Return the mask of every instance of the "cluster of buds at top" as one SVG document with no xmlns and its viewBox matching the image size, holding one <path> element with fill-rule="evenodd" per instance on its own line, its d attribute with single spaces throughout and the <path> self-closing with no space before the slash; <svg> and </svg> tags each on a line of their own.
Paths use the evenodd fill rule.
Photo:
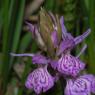
<svg viewBox="0 0 95 95">
<path fill-rule="evenodd" d="M 78 56 L 74 56 L 70 53 L 73 48 L 80 43 L 89 35 L 91 30 L 89 29 L 81 35 L 78 35 L 80 36 L 74 38 L 70 33 L 68 33 L 64 24 L 64 20 L 63 16 L 59 18 L 58 15 L 54 16 L 51 12 L 48 12 L 48 13 L 43 9 L 42 8 L 39 14 L 39 23 L 34 25 L 28 22 L 26 22 L 27 26 L 28 26 L 32 34 L 32 36 L 37 42 L 40 48 L 43 52 L 34 54 L 17 54 L 11 53 L 12 56 L 31 56 L 33 64 L 39 65 L 37 66 L 39 67 L 32 72 L 31 72 L 27 78 L 25 85 L 28 89 L 32 89 L 38 94 L 45 92 L 54 86 L 54 83 L 57 82 L 59 76 L 56 73 L 60 74 L 61 75 L 66 79 L 67 83 L 65 90 L 65 95 L 88 95 L 91 93 L 95 93 L 95 77 L 92 75 L 87 74 L 85 75 L 81 75 L 80 77 L 80 73 L 85 67 L 85 63 L 80 60 L 79 57 L 85 50 L 87 46 L 86 43 L 83 47 L 80 52 Z M 48 72 L 51 66 L 52 70 L 53 68 L 53 72 L 55 71 L 55 75 L 52 75 Z M 45 51 L 45 56 L 44 54 Z M 69 80 L 68 78 L 69 76 Z"/>
</svg>

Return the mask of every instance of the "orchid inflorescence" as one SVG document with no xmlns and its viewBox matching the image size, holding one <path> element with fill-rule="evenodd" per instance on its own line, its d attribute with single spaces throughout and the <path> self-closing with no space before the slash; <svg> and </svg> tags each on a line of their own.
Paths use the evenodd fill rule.
<svg viewBox="0 0 95 95">
<path fill-rule="evenodd" d="M 87 45 L 85 44 L 78 55 L 77 56 L 73 56 L 71 53 L 71 50 L 80 43 L 90 34 L 91 30 L 89 29 L 81 35 L 77 37 L 74 38 L 70 33 L 68 33 L 64 24 L 64 20 L 63 16 L 59 19 L 58 15 L 54 16 L 51 12 L 47 12 L 43 9 L 42 8 L 39 14 L 39 20 L 40 18 L 39 24 L 35 24 L 35 25 L 28 22 L 26 22 L 27 25 L 32 34 L 32 37 L 35 39 L 39 46 L 42 52 L 41 53 L 31 54 L 19 54 L 11 53 L 12 56 L 28 56 L 32 57 L 32 60 L 33 64 L 38 65 L 38 68 L 36 69 L 28 75 L 25 85 L 28 89 L 34 90 L 36 94 L 41 94 L 39 93 L 45 92 L 52 88 L 54 86 L 55 82 L 57 82 L 59 78 L 57 77 L 63 76 L 66 80 L 66 86 L 64 91 L 65 95 L 90 95 L 90 93 L 95 93 L 95 76 L 90 74 L 85 74 L 81 75 L 80 72 L 84 70 L 86 64 L 79 59 L 79 56 L 84 52 L 87 47 Z M 49 71 L 50 68 L 52 68 L 54 73 L 52 76 Z M 44 54 L 45 52 L 45 56 Z"/>
</svg>

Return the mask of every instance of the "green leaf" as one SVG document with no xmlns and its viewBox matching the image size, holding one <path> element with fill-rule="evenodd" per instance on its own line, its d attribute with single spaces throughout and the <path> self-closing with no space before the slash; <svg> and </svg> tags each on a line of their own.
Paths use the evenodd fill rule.
<svg viewBox="0 0 95 95">
<path fill-rule="evenodd" d="M 16 52 L 17 50 L 20 39 L 20 37 L 22 26 L 23 20 L 24 10 L 25 4 L 25 0 L 22 0 L 20 1 L 18 7 L 19 5 L 19 10 L 17 16 L 15 28 L 13 42 L 11 52 Z M 13 64 L 14 57 L 11 57 L 10 63 L 12 67 L 12 62 Z"/>
<path fill-rule="evenodd" d="M 95 33 L 94 34 L 95 30 L 95 20 L 94 22 L 95 15 L 95 11 L 94 13 L 95 9 L 95 5 L 93 4 L 95 4 L 95 0 L 91 0 L 90 4 L 89 8 L 90 6 L 89 20 L 90 27 L 91 29 L 91 33 L 89 37 L 89 40 L 87 40 L 88 44 L 88 50 L 89 60 L 88 69 L 89 67 L 89 72 L 95 74 L 95 67 L 94 69 L 95 65 L 95 45 L 93 44 L 95 40 L 95 35 L 94 37 Z"/>
<path fill-rule="evenodd" d="M 9 75 L 11 74 L 10 72 L 12 68 L 12 64 L 13 64 L 12 60 L 11 61 L 10 58 L 12 59 L 13 58 L 9 55 L 11 51 L 12 50 L 16 51 L 18 42 L 19 40 L 19 34 L 20 34 L 19 32 L 21 31 L 21 27 L 23 16 L 24 10 L 25 0 L 23 0 L 19 2 L 16 0 L 3 0 L 3 7 L 4 5 L 3 10 L 3 24 L 2 28 L 3 32 L 2 30 L 3 38 L 2 42 L 3 44 L 2 50 L 4 57 L 3 55 L 2 68 L 2 73 L 1 71 L 2 75 L 2 89 L 3 93 L 5 93 L 10 77 Z M 16 10 L 19 9 L 19 11 Z M 15 47 L 14 45 L 15 43 Z"/>
<path fill-rule="evenodd" d="M 20 42 L 19 48 L 18 52 L 20 53 L 24 53 L 25 49 L 26 50 L 30 43 L 32 39 L 31 37 L 31 33 L 27 33 L 27 35 L 26 33 Z"/>
<path fill-rule="evenodd" d="M 84 0 L 84 3 L 86 8 L 89 13 L 90 10 L 90 5 L 89 7 L 90 1 L 88 0 Z"/>
</svg>

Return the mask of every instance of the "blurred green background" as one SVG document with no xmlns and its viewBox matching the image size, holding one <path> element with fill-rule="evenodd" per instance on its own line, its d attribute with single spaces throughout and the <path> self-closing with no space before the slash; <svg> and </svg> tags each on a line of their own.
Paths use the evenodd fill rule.
<svg viewBox="0 0 95 95">
<path fill-rule="evenodd" d="M 38 48 L 36 44 L 33 40 L 30 32 L 27 31 L 27 26 L 26 28 L 25 21 L 27 20 L 31 22 L 37 22 L 38 13 L 41 7 L 43 7 L 48 11 L 50 11 L 54 13 L 55 14 L 63 15 L 64 16 L 65 24 L 67 28 L 67 30 L 73 34 L 75 36 L 76 36 L 83 33 L 84 32 L 89 28 L 91 28 L 91 33 L 89 37 L 81 44 L 77 46 L 74 52 L 75 56 L 79 52 L 84 43 L 87 43 L 88 47 L 84 55 L 81 56 L 81 59 L 87 64 L 87 68 L 86 72 L 95 74 L 95 0 L 0 0 L 0 95 L 34 95 L 36 94 L 32 91 L 27 90 L 24 85 L 25 81 L 26 78 L 29 72 L 35 68 L 35 66 L 31 64 L 31 58 L 26 57 L 22 58 L 23 57 L 15 58 L 11 56 L 10 57 L 10 52 L 21 53 L 30 52 L 36 52 Z M 58 84 L 57 90 L 56 90 L 50 94 L 49 95 L 62 95 L 62 91 L 64 91 L 60 88 L 60 84 Z M 44 95 L 48 95 L 49 94 L 42 94 Z"/>
</svg>

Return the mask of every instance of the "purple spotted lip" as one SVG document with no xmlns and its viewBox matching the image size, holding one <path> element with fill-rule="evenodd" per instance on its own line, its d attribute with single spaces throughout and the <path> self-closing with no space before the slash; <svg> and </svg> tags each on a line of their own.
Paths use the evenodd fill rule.
<svg viewBox="0 0 95 95">
<path fill-rule="evenodd" d="M 65 90 L 65 95 L 91 95 L 91 91 L 93 93 L 95 93 L 95 77 L 92 75 L 88 75 L 90 74 L 86 75 L 83 75 L 79 77 L 76 79 L 71 79 L 67 80 L 67 84 Z M 93 88 L 94 88 L 94 89 L 93 90 Z"/>
<path fill-rule="evenodd" d="M 54 83 L 54 78 L 48 73 L 50 72 L 48 72 L 46 67 L 42 68 L 38 68 L 28 75 L 28 77 L 26 81 L 25 85 L 28 89 L 32 89 L 38 94 L 42 93 L 40 92 L 45 92 L 51 88 L 53 87 Z"/>
<path fill-rule="evenodd" d="M 62 56 L 59 60 L 58 62 L 57 69 L 59 72 L 65 74 L 63 75 L 73 76 L 73 77 L 77 76 L 80 71 L 84 69 L 85 65 L 84 63 L 77 58 L 69 54 L 65 54 L 67 55 L 62 55 Z"/>
</svg>

